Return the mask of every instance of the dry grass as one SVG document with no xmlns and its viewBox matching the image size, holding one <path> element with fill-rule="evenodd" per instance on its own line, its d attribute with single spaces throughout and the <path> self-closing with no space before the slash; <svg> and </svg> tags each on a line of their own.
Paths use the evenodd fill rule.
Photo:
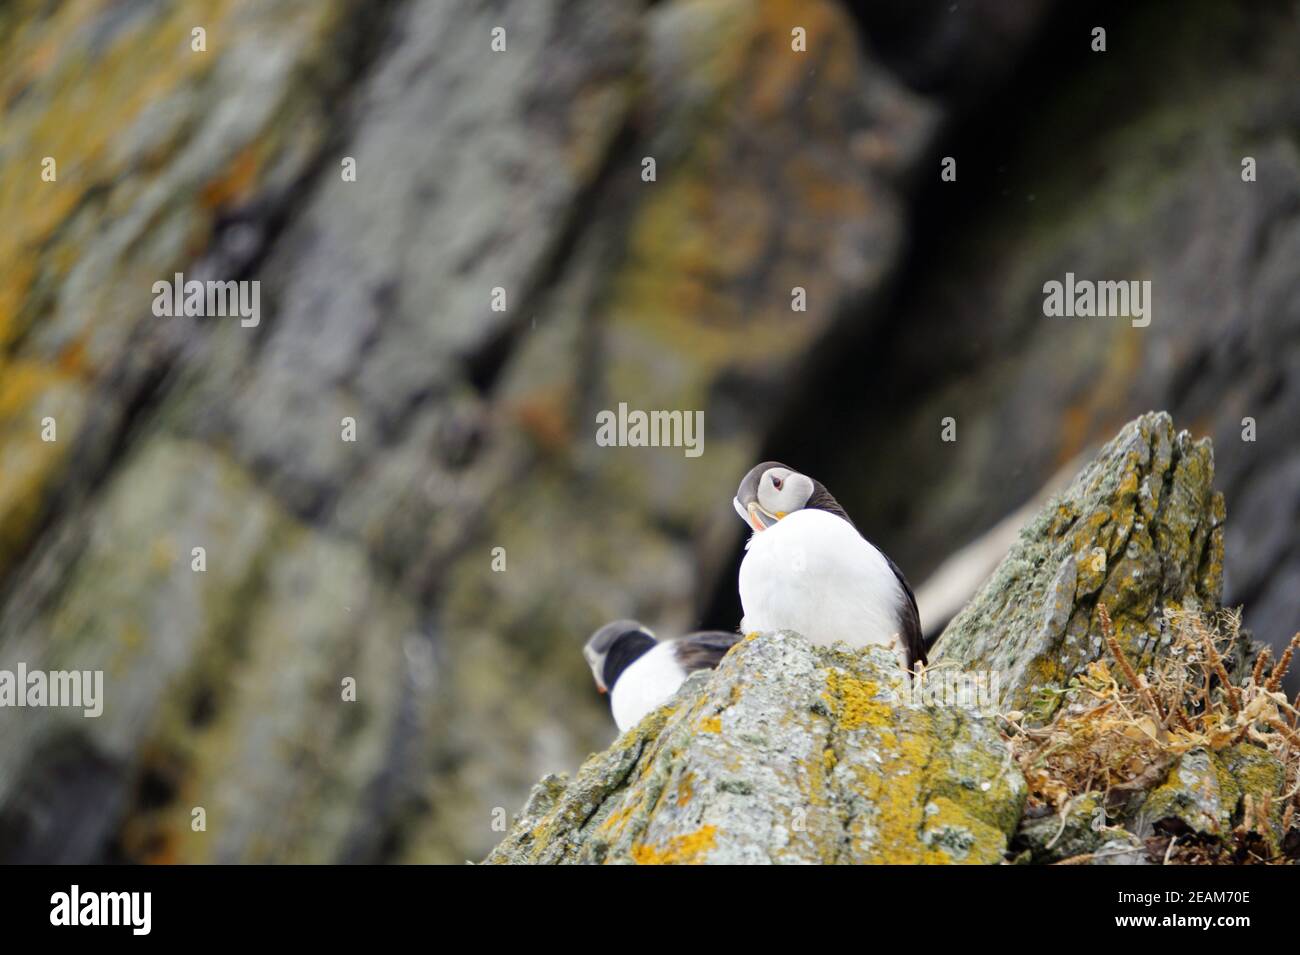
<svg viewBox="0 0 1300 955">
<path fill-rule="evenodd" d="M 1189 613 L 1167 613 L 1172 645 L 1149 669 L 1138 673 L 1115 639 L 1105 606 L 1097 612 L 1110 657 L 1097 661 L 1072 682 L 1050 722 L 1031 726 L 1022 713 L 1005 714 L 1007 739 L 1029 785 L 1029 811 L 1067 813 L 1072 799 L 1089 792 L 1102 793 L 1109 807 L 1123 801 L 1124 796 L 1158 786 L 1181 755 L 1198 747 L 1217 752 L 1240 743 L 1256 744 L 1272 753 L 1287 770 L 1283 794 L 1274 800 L 1248 800 L 1238 834 L 1259 833 L 1280 798 L 1284 832 L 1300 825 L 1300 699 L 1289 703 L 1279 686 L 1300 642 L 1299 632 L 1275 665 L 1266 651 L 1258 658 L 1250 675 L 1238 686 L 1230 681 L 1223 662 L 1228 651 L 1241 639 L 1239 614 L 1227 610 L 1210 617 Z M 1214 855 L 1219 850 L 1199 847 L 1190 839 L 1175 862 L 1226 861 L 1222 858 L 1199 858 L 1197 854 Z"/>
</svg>

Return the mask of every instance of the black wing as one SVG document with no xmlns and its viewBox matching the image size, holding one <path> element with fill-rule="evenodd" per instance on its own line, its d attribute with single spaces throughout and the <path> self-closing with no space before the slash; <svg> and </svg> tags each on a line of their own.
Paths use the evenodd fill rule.
<svg viewBox="0 0 1300 955">
<path fill-rule="evenodd" d="M 731 647 L 744 638 L 738 632 L 714 631 L 702 631 L 687 636 L 674 643 L 674 654 L 677 660 L 688 673 L 698 670 L 715 668 Z"/>
<path fill-rule="evenodd" d="M 884 551 L 877 548 L 900 583 L 905 596 L 903 604 L 899 609 L 899 615 L 902 625 L 902 640 L 906 649 L 908 670 L 914 672 L 917 661 L 928 666 L 925 642 L 919 619 L 919 614 L 914 594 L 902 571 Z M 805 506 L 821 509 L 840 517 L 857 531 L 856 525 L 838 502 L 820 482 L 813 479 L 814 490 Z"/>
<path fill-rule="evenodd" d="M 919 614 L 914 594 L 902 571 L 888 555 L 881 551 L 888 565 L 898 580 L 904 592 L 905 601 L 898 611 L 902 625 L 902 638 L 907 653 L 909 670 L 914 671 L 917 662 L 928 665 L 925 642 L 919 619 Z"/>
</svg>

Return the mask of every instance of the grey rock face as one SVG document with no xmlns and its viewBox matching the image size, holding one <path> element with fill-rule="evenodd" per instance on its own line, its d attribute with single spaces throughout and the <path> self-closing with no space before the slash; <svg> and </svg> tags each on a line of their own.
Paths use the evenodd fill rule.
<svg viewBox="0 0 1300 955">
<path fill-rule="evenodd" d="M 1206 750 L 1195 750 L 1184 755 L 1162 786 L 1151 793 L 1144 806 L 1145 814 L 1154 819 L 1178 818 L 1189 830 L 1207 835 L 1220 836 L 1228 832 L 1241 795 L 1240 789 L 1230 773 L 1220 771 L 1219 761 Z"/>
<path fill-rule="evenodd" d="M 909 685 L 890 652 L 876 649 L 857 654 L 812 647 L 799 635 L 786 632 L 759 635 L 736 645 L 715 673 L 694 676 L 671 703 L 622 736 L 612 748 L 589 759 L 571 783 L 552 776 L 538 784 L 509 836 L 486 860 L 493 863 L 759 864 L 764 863 L 992 863 L 1000 860 L 1018 818 L 1026 787 L 991 718 L 957 707 L 928 706 L 912 702 Z"/>
<path fill-rule="evenodd" d="M 1105 654 L 1095 610 L 1100 602 L 1108 606 L 1120 644 L 1140 665 L 1168 642 L 1163 633 L 1165 609 L 1217 609 L 1220 599 L 1223 569 L 1223 501 L 1213 488 L 1214 462 L 1209 441 L 1193 441 L 1185 431 L 1176 434 L 1168 414 L 1150 413 L 1125 426 L 1063 493 L 1051 501 L 1023 530 L 1019 540 L 988 582 L 938 639 L 932 657 L 1002 674 L 1005 707 L 1024 710 L 1042 688 L 1061 687 L 1087 664 Z"/>
<path fill-rule="evenodd" d="M 1050 225 L 1019 220 L 1019 199 L 964 236 L 978 250 L 905 277 L 928 296 L 891 307 L 913 225 L 908 192 L 930 190 L 937 134 L 1015 65 L 1048 4 L 871 4 L 871 11 L 827 0 L 628 3 L 567 0 L 234 0 L 221 4 L 60 4 L 15 0 L 0 14 L 0 664 L 106 668 L 106 713 L 98 723 L 40 711 L 0 713 L 0 859 L 84 861 L 457 861 L 484 856 L 500 838 L 492 823 L 541 776 L 607 744 L 610 726 L 575 647 L 599 621 L 634 614 L 667 632 L 736 618 L 701 619 L 741 537 L 727 500 L 798 390 L 818 392 L 811 441 L 838 454 L 826 477 L 862 526 L 900 529 L 886 545 L 912 576 L 1021 501 L 1057 465 L 1146 407 L 1167 407 L 1220 442 L 1220 479 L 1231 490 L 1230 583 L 1261 630 L 1293 626 L 1300 575 L 1294 540 L 1295 453 L 1284 422 L 1295 419 L 1294 83 L 1294 24 L 1244 13 L 1193 31 L 1260 54 L 1232 67 L 1233 84 L 1167 85 L 1134 100 L 1139 137 L 1118 118 L 1067 163 L 1055 153 Z M 1220 510 L 1203 520 L 1196 446 L 1153 431 L 1133 446 L 1132 473 L 1153 483 L 1146 504 L 1114 489 L 1115 522 L 1093 529 L 1087 513 L 1026 557 L 1053 565 L 1024 572 L 1034 614 L 990 593 L 980 606 L 1035 620 L 1036 660 L 1017 671 L 1015 693 L 1060 649 L 1058 680 L 1096 650 L 1090 609 L 1101 594 L 1127 601 L 1125 639 L 1146 640 L 1159 605 L 1218 598 Z M 1161 290 L 1153 334 L 1042 324 L 1036 289 L 1074 261 L 1076 270 L 1149 269 Z M 152 284 L 174 275 L 261 281 L 262 324 L 152 316 Z M 704 453 L 595 446 L 594 414 L 619 407 L 705 411 Z M 800 857 L 877 856 L 846 769 L 829 816 L 859 844 L 823 842 Z M 1113 552 L 1124 517 L 1151 505 L 1163 526 L 1147 532 L 1169 567 Z M 931 427 L 958 398 L 962 440 L 938 458 Z M 1256 189 L 1234 180 L 1242 141 L 1260 158 Z M 1005 663 L 973 628 L 962 640 L 985 667 Z M 1187 50 L 1169 76 L 1201 76 L 1196 45 Z M 1167 522 L 1175 495 L 1193 495 L 1186 527 Z M 1258 445 L 1236 439 L 1245 414 L 1259 418 Z M 796 14 L 810 45 L 802 59 L 789 49 Z M 1006 145 L 1033 165 L 1038 153 L 1018 132 Z M 36 179 L 47 152 L 59 159 L 57 184 Z M 823 374 L 828 351 L 853 363 L 846 374 Z M 494 26 L 506 29 L 508 56 L 490 52 Z M 197 23 L 208 29 L 205 53 L 185 42 Z M 956 859 L 964 836 L 931 838 Z M 208 833 L 191 830 L 195 806 L 208 809 Z M 859 667 L 808 657 L 815 672 Z M 343 157 L 357 160 L 357 182 L 341 180 Z M 1106 157 L 1142 156 L 1130 175 Z M 57 419 L 58 441 L 41 440 L 44 418 Z M 193 547 L 206 548 L 206 571 L 191 570 Z M 721 780 L 736 800 L 753 780 Z M 1197 161 L 1165 161 L 1189 142 Z"/>
<path fill-rule="evenodd" d="M 780 5 L 532 3 L 230 4 L 228 20 L 210 21 L 204 58 L 147 54 L 202 19 L 184 3 L 165 24 L 68 8 L 49 18 L 0 14 L 4 63 L 24 64 L 59 35 L 93 39 L 97 83 L 150 95 L 111 97 L 81 126 L 68 111 L 89 86 L 73 55 L 6 102 L 5 128 L 29 143 L 47 113 L 78 133 L 59 157 L 67 180 L 95 185 L 82 202 L 15 208 L 0 290 L 0 377 L 0 573 L 0 659 L 62 660 L 64 649 L 95 645 L 85 665 L 125 658 L 109 700 L 129 698 L 96 728 L 41 718 L 0 748 L 0 854 L 24 858 L 217 860 L 462 859 L 491 848 L 493 807 L 510 805 L 546 767 L 572 764 L 607 732 L 595 700 L 556 710 L 586 679 L 572 642 L 599 620 L 635 612 L 663 626 L 686 626 L 739 531 L 717 506 L 760 444 L 787 376 L 892 270 L 902 247 L 901 177 L 925 151 L 935 113 L 864 54 L 843 11 L 826 2 L 802 10 L 818 69 L 771 69 L 771 51 L 789 47 L 788 14 Z M 705 409 L 704 459 L 594 446 L 594 413 L 623 403 L 639 409 Z M 250 277 L 262 281 L 262 323 L 153 318 L 149 285 L 180 269 L 192 277 Z M 35 747 L 63 733 L 86 772 L 54 799 Z M 224 822 L 209 838 L 192 834 L 187 815 L 199 803 Z M 89 832 L 72 823 L 90 804 L 107 807 Z M 60 442 L 38 440 L 44 415 L 59 416 Z M 792 287 L 805 288 L 809 309 L 790 322 Z M 493 27 L 505 28 L 509 55 L 494 55 L 488 41 Z M 188 569 L 192 546 L 207 548 L 206 577 Z M 356 707 L 338 699 L 344 678 L 358 680 Z M 1 151 L 24 176 L 40 159 Z M 238 780 L 255 781 L 267 798 L 242 800 Z M 340 177 L 342 158 L 356 159 L 357 182 Z M 296 687 L 270 702 L 277 673 Z M 491 572 L 495 547 L 505 547 L 506 573 Z M 645 156 L 658 162 L 654 181 L 641 180 Z M 344 419 L 355 420 L 356 442 L 341 441 Z"/>
</svg>

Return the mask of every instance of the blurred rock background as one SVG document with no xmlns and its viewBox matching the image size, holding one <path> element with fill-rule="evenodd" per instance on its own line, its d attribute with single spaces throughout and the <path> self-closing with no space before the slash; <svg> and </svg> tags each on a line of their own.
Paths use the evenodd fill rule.
<svg viewBox="0 0 1300 955">
<path fill-rule="evenodd" d="M 0 668 L 104 669 L 107 704 L 98 721 L 56 709 L 0 710 L 0 858 L 9 861 L 456 861 L 484 856 L 534 780 L 606 745 L 615 732 L 577 648 L 607 618 L 635 615 L 664 632 L 738 622 L 734 576 L 743 529 L 729 507 L 736 482 L 764 454 L 818 475 L 916 583 L 1034 497 L 1068 463 L 1149 407 L 1212 439 L 1226 507 L 1226 595 L 1259 640 L 1281 644 L 1300 618 L 1300 4 L 968 2 L 473 0 L 11 0 L 0 20 Z M 1153 323 L 1043 317 L 1041 285 L 1065 275 L 1152 281 Z M 188 278 L 259 279 L 263 321 L 153 317 L 151 285 L 182 270 Z M 618 406 L 705 411 L 704 453 L 595 446 L 595 413 Z M 940 182 L 940 157 L 957 158 L 957 182 Z M 942 417 L 956 417 L 958 441 L 940 442 Z M 1241 182 L 1241 157 L 1257 159 L 1257 182 Z M 356 418 L 358 441 L 340 441 L 341 418 Z M 1092 27 L 1107 28 L 1107 52 L 1090 50 Z M 341 181 L 342 157 L 356 158 L 358 182 Z M 206 548 L 207 572 L 191 571 L 192 547 Z M 357 680 L 357 703 L 340 701 L 343 678 Z M 45 156 L 57 159 L 57 183 L 39 178 Z M 194 806 L 206 808 L 207 832 L 190 830 Z M 57 442 L 40 440 L 44 417 L 57 420 Z M 806 289 L 807 312 L 791 311 L 793 287 Z M 790 50 L 793 28 L 806 30 L 807 53 Z M 506 52 L 491 52 L 492 28 L 505 28 Z M 207 52 L 191 51 L 193 28 L 205 28 Z"/>
</svg>

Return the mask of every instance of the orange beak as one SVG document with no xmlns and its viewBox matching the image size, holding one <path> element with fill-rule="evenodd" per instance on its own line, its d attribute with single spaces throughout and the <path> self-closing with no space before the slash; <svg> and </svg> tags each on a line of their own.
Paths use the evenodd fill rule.
<svg viewBox="0 0 1300 955">
<path fill-rule="evenodd" d="M 756 532 L 764 531 L 768 527 L 759 516 L 760 509 L 758 503 L 750 503 L 748 507 L 749 522 Z"/>
</svg>

